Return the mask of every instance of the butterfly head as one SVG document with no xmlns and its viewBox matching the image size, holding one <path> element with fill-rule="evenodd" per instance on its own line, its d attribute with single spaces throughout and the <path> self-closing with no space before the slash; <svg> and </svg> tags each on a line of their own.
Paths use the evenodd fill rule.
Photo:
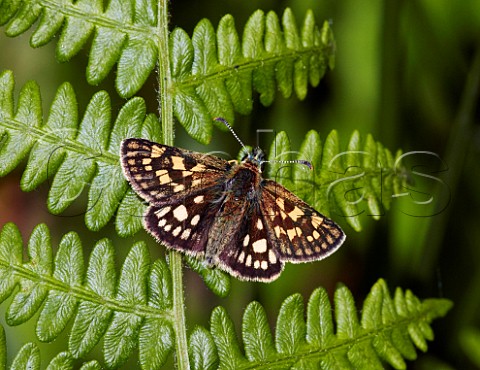
<svg viewBox="0 0 480 370">
<path fill-rule="evenodd" d="M 243 148 L 246 153 L 242 156 L 241 163 L 251 163 L 257 167 L 262 173 L 264 168 L 265 163 L 270 162 L 289 164 L 289 163 L 296 164 L 301 164 L 307 166 L 311 171 L 313 168 L 312 164 L 306 160 L 279 160 L 267 161 L 264 153 L 258 146 L 252 150 L 247 150 L 247 148 L 240 139 L 226 120 L 220 117 L 217 117 L 213 120 L 224 123 L 226 127 L 230 130 L 233 135 Z"/>
<path fill-rule="evenodd" d="M 247 162 L 252 164 L 259 168 L 260 172 L 262 172 L 264 168 L 264 166 L 266 162 L 265 158 L 266 158 L 265 154 L 261 148 L 257 147 L 252 150 L 247 151 L 242 157 L 241 160 L 242 164 L 243 163 Z"/>
</svg>

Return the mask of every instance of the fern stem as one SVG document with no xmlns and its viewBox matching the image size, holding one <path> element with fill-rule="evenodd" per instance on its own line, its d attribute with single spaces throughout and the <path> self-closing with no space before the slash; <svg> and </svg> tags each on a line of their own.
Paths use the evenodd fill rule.
<svg viewBox="0 0 480 370">
<path fill-rule="evenodd" d="M 169 49 L 168 8 L 168 0 L 159 0 L 158 9 L 158 35 L 159 45 L 158 72 L 159 94 L 158 98 L 162 128 L 163 142 L 168 145 L 173 145 L 174 141 L 173 114 L 173 101 L 171 91 L 172 84 Z M 173 295 L 173 309 L 175 338 L 176 344 L 176 351 L 177 369 L 186 370 L 190 369 L 187 340 L 183 285 L 182 257 L 178 252 L 171 251 L 169 254 L 169 263 L 172 275 Z"/>
<path fill-rule="evenodd" d="M 158 45 L 159 49 L 158 68 L 158 80 L 159 85 L 158 98 L 162 127 L 163 143 L 169 145 L 173 145 L 174 141 L 173 116 L 173 98 L 171 92 L 172 83 L 169 50 L 168 10 L 168 0 L 159 0 L 158 15 Z"/>
<path fill-rule="evenodd" d="M 184 301 L 183 285 L 182 257 L 178 252 L 171 251 L 169 256 L 170 258 L 170 268 L 172 273 L 173 293 L 173 307 L 174 325 L 176 345 L 176 351 L 177 369 L 186 370 L 190 369 L 188 353 L 188 348 L 186 330 L 186 325 Z"/>
</svg>

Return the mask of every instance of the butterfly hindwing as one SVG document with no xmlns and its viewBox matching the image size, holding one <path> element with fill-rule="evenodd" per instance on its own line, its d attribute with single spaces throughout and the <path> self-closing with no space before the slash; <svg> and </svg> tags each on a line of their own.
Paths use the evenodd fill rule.
<svg viewBox="0 0 480 370">
<path fill-rule="evenodd" d="M 216 214 L 220 205 L 212 206 L 217 192 L 216 188 L 209 188 L 204 191 L 186 196 L 180 200 L 166 202 L 162 205 L 153 205 L 148 208 L 145 214 L 144 221 L 145 228 L 160 242 L 173 249 L 181 251 L 194 256 L 202 256 L 205 251 L 209 231 L 214 223 Z"/>
<path fill-rule="evenodd" d="M 241 224 L 235 238 L 235 245 L 222 251 L 219 256 L 219 267 L 235 276 L 243 279 L 266 282 L 276 279 L 283 269 L 283 264 L 278 253 L 275 245 L 273 244 L 264 220 L 260 212 L 254 212 L 245 218 Z"/>
<path fill-rule="evenodd" d="M 264 184 L 262 210 L 268 222 L 268 226 L 273 232 L 278 242 L 278 251 L 283 261 L 295 263 L 317 260 L 325 258 L 337 250 L 345 239 L 345 235 L 339 226 L 329 219 L 319 213 L 283 186 L 271 180 L 266 180 Z"/>
</svg>

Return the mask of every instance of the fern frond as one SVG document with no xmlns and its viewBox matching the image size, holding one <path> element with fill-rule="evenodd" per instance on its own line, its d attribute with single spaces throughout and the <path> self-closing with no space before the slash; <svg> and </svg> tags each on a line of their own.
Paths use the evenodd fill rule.
<svg viewBox="0 0 480 370">
<path fill-rule="evenodd" d="M 191 368 L 197 370 L 213 370 L 218 368 L 218 356 L 213 337 L 207 330 L 201 327 L 195 327 L 189 338 L 189 355 Z"/>
<path fill-rule="evenodd" d="M 347 369 L 382 369 L 382 362 L 387 362 L 396 369 L 406 369 L 405 359 L 413 359 L 417 356 L 413 345 L 423 351 L 427 351 L 426 340 L 433 340 L 433 332 L 429 324 L 435 319 L 444 316 L 452 306 L 451 302 L 445 299 L 427 299 L 422 302 L 409 291 L 404 292 L 398 287 L 392 300 L 384 280 L 380 279 L 373 287 L 363 305 L 361 318 L 359 319 L 353 298 L 349 290 L 344 286 L 339 286 L 334 294 L 335 310 L 335 322 L 332 316 L 331 308 L 327 292 L 321 288 L 315 290 L 309 299 L 305 322 L 303 300 L 299 294 L 292 295 L 283 302 L 277 320 L 275 336 L 271 334 L 266 314 L 262 306 L 256 302 L 250 303 L 245 311 L 242 326 L 244 355 L 236 338 L 233 323 L 223 308 L 218 307 L 213 311 L 211 319 L 211 334 L 217 346 L 221 369 L 267 368 L 272 369 L 298 368 Z M 206 353 L 206 347 L 202 350 Z"/>
<path fill-rule="evenodd" d="M 12 37 L 23 33 L 39 20 L 37 29 L 33 32 L 30 42 L 33 47 L 39 47 L 47 43 L 59 34 L 56 54 L 59 61 L 68 61 L 82 49 L 89 38 L 94 32 L 87 71 L 87 81 L 96 86 L 105 78 L 115 63 L 118 63 L 116 87 L 122 97 L 130 97 L 140 89 L 155 66 L 158 56 L 156 33 L 151 31 L 157 24 L 156 1 L 112 0 L 104 11 L 102 1 L 81 0 L 77 1 L 10 1 L 0 1 L 0 25 L 7 23 L 6 34 Z"/>
<path fill-rule="evenodd" d="M 111 128 L 110 103 L 108 95 L 101 91 L 92 97 L 79 124 L 75 94 L 69 84 L 63 84 L 58 90 L 50 109 L 50 113 L 46 123 L 42 123 L 42 118 L 39 92 L 36 83 L 28 83 L 22 88 L 15 113 L 13 98 L 14 81 L 11 72 L 6 71 L 0 75 L 0 134 L 3 138 L 0 148 L 0 177 L 17 167 L 29 153 L 29 159 L 21 180 L 21 188 L 25 191 L 31 191 L 46 180 L 52 180 L 47 202 L 48 209 L 55 214 L 61 213 L 77 199 L 89 184 L 85 224 L 92 230 L 99 230 L 108 223 L 118 209 L 116 220 L 117 231 L 124 236 L 132 235 L 142 228 L 141 221 L 145 206 L 128 186 L 122 175 L 118 155 L 118 148 L 123 138 L 141 136 L 159 142 L 158 121 L 154 115 L 146 115 L 145 102 L 139 98 L 132 99 L 123 106 Z M 336 131 L 332 131 L 323 143 L 316 131 L 309 131 L 296 156 L 300 159 L 308 160 L 315 166 L 313 171 L 302 165 L 287 165 L 276 162 L 270 164 L 269 177 L 283 184 L 321 212 L 347 218 L 347 222 L 356 230 L 361 230 L 360 215 L 365 213 L 379 219 L 404 180 L 403 172 L 395 165 L 402 152 L 394 156 L 368 134 L 363 142 L 358 132 L 353 133 L 345 150 L 341 149 Z M 269 160 L 289 160 L 292 153 L 288 137 L 284 132 L 278 134 L 270 150 Z M 222 278 L 217 285 L 220 295 L 225 294 L 226 281 Z M 205 270 L 205 280 L 216 279 L 220 276 Z"/>
<path fill-rule="evenodd" d="M 41 367 L 41 357 L 39 347 L 34 343 L 27 343 L 23 345 L 14 358 L 12 363 L 10 369 L 14 370 L 19 369 L 40 370 L 42 368 L 49 370 L 63 369 L 65 370 L 74 369 L 74 357 L 68 352 L 62 352 L 55 356 L 50 362 L 47 367 Z M 5 334 L 3 326 L 0 325 L 0 355 L 2 356 L 1 363 L 4 370 L 6 363 L 7 351 Z M 100 364 L 97 361 L 93 360 L 83 364 L 80 370 L 100 370 L 101 368 Z"/>
<path fill-rule="evenodd" d="M 214 292 L 217 296 L 221 297 L 225 297 L 229 295 L 231 284 L 231 279 L 230 275 L 218 269 L 208 268 L 205 263 L 193 257 L 186 255 L 185 258 L 186 261 L 191 268 L 201 276 L 208 288 Z"/>
<path fill-rule="evenodd" d="M 357 231 L 361 230 L 361 215 L 368 215 L 378 220 L 390 206 L 392 195 L 399 192 L 402 185 L 405 181 L 403 169 L 399 167 L 399 162 L 402 152 L 398 150 L 394 158 L 389 150 L 385 148 L 370 135 L 362 138 L 357 130 L 353 132 L 345 148 L 341 148 L 337 132 L 333 130 L 322 143 L 318 132 L 312 130 L 307 133 L 299 151 L 292 151 L 288 137 L 285 132 L 278 133 L 270 149 L 269 160 L 278 161 L 269 164 L 268 175 L 273 179 L 287 187 L 319 211 L 336 219 L 344 218 Z M 303 164 L 286 164 L 280 162 L 292 159 L 308 160 L 313 166 L 313 171 Z"/>
<path fill-rule="evenodd" d="M 135 347 L 139 346 L 139 358 L 144 368 L 157 368 L 164 363 L 174 347 L 174 335 L 172 323 L 172 284 L 169 268 L 163 260 L 157 260 L 152 265 L 144 243 L 136 243 L 129 252 L 118 278 L 115 273 L 114 250 L 111 242 L 106 239 L 99 241 L 93 249 L 86 271 L 83 262 L 82 247 L 78 235 L 72 232 L 62 238 L 56 256 L 52 258 L 49 230 L 45 225 L 39 225 L 34 229 L 28 244 L 29 261 L 23 262 L 22 257 L 23 242 L 16 226 L 10 223 L 4 226 L 0 233 L 0 301 L 4 300 L 13 295 L 12 303 L 8 307 L 6 320 L 9 325 L 18 325 L 27 321 L 39 312 L 36 328 L 37 338 L 48 343 L 58 337 L 70 320 L 74 319 L 68 345 L 70 359 L 84 357 L 103 337 L 105 362 L 111 368 L 118 367 L 128 359 Z M 20 362 L 36 358 L 38 350 L 28 345 L 19 357 Z M 20 289 L 15 291 L 17 285 Z"/>
<path fill-rule="evenodd" d="M 263 11 L 259 10 L 252 14 L 245 26 L 241 43 L 235 27 L 234 18 L 229 14 L 221 19 L 216 33 L 210 22 L 204 18 L 195 28 L 191 40 L 184 30 L 178 28 L 172 31 L 170 39 L 171 58 L 173 67 L 174 100 L 175 116 L 191 135 L 201 142 L 209 142 L 212 129 L 212 117 L 224 117 L 233 123 L 234 111 L 246 114 L 252 110 L 252 94 L 254 90 L 260 94 L 260 100 L 263 105 L 269 105 L 273 102 L 277 89 L 286 97 L 290 97 L 293 90 L 299 99 L 306 97 L 308 84 L 316 87 L 328 67 L 333 68 L 334 42 L 332 32 L 327 21 L 321 27 L 316 24 L 312 11 L 307 11 L 301 30 L 297 27 L 292 11 L 287 8 L 282 17 L 282 30 L 277 14 L 269 11 L 266 16 Z"/>
<path fill-rule="evenodd" d="M 333 68 L 335 47 L 333 34 L 327 21 L 320 27 L 315 21 L 312 11 L 307 11 L 300 30 L 291 10 L 287 8 L 282 16 L 281 25 L 277 15 L 272 10 L 266 14 L 259 10 L 252 14 L 245 26 L 241 43 L 231 14 L 222 18 L 216 31 L 206 18 L 198 23 L 191 38 L 180 28 L 173 30 L 170 36 L 170 56 L 172 71 L 170 91 L 173 97 L 175 115 L 191 136 L 204 144 L 210 140 L 212 132 L 212 118 L 220 116 L 234 122 L 234 111 L 246 114 L 252 110 L 253 91 L 259 92 L 261 104 L 269 105 L 273 102 L 277 89 L 287 98 L 294 92 L 300 100 L 306 96 L 308 85 L 317 86 L 327 68 Z M 95 86 L 105 78 L 115 63 L 119 63 L 116 78 L 116 86 L 121 97 L 129 98 L 140 89 L 155 66 L 158 56 L 159 35 L 154 29 L 157 25 L 155 2 L 111 0 L 104 11 L 102 2 L 86 0 L 67 2 L 25 0 L 21 2 L 6 1 L 0 2 L 0 25 L 7 23 L 6 34 L 13 37 L 23 33 L 40 18 L 37 29 L 32 33 L 31 46 L 38 47 L 47 43 L 59 32 L 60 36 L 57 46 L 57 58 L 61 61 L 67 61 L 80 51 L 93 33 L 92 43 L 87 70 L 87 81 Z"/>
<path fill-rule="evenodd" d="M 79 197 L 88 185 L 88 203 L 85 215 L 85 223 L 91 230 L 100 230 L 111 218 L 120 204 L 120 208 L 129 207 L 128 211 L 120 213 L 117 219 L 117 227 L 124 227 L 128 231 L 140 229 L 143 211 L 135 212 L 143 206 L 131 193 L 126 198 L 127 184 L 122 175 L 118 157 L 118 150 L 121 140 L 126 137 L 145 136 L 159 141 L 158 122 L 153 115 L 146 116 L 145 102 L 140 98 L 135 98 L 126 103 L 119 113 L 115 122 L 111 128 L 111 110 L 109 97 L 103 90 L 94 95 L 87 106 L 82 121 L 78 122 L 76 97 L 71 86 L 67 82 L 59 88 L 53 101 L 47 121 L 43 124 L 38 86 L 31 81 L 21 88 L 17 111 L 13 111 L 13 93 L 14 83 L 12 73 L 6 70 L 0 76 L 0 136 L 3 136 L 0 148 L 0 177 L 13 170 L 29 154 L 28 162 L 20 183 L 22 190 L 31 191 L 47 180 L 51 181 L 47 202 L 48 210 L 55 214 L 61 213 Z M 133 208 L 132 199 L 137 200 Z"/>
</svg>

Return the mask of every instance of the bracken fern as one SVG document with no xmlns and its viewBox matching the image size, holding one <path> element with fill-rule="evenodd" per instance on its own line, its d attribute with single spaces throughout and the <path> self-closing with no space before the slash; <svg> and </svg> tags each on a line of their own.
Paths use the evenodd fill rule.
<svg viewBox="0 0 480 370">
<path fill-rule="evenodd" d="M 72 358 L 84 358 L 102 338 L 106 366 L 115 368 L 125 362 L 135 348 L 139 346 L 139 359 L 143 368 L 157 368 L 163 365 L 174 348 L 172 281 L 170 270 L 163 258 L 151 262 L 145 244 L 140 242 L 133 245 L 118 275 L 114 263 L 114 247 L 108 239 L 99 240 L 89 258 L 88 266 L 84 266 L 81 241 L 76 233 L 70 232 L 63 237 L 53 259 L 49 230 L 43 223 L 35 228 L 28 243 L 29 261 L 22 260 L 23 243 L 17 227 L 11 223 L 4 226 L 0 233 L 0 301 L 14 295 L 6 313 L 6 320 L 9 325 L 19 325 L 30 319 L 40 310 L 35 333 L 44 342 L 51 342 L 67 327 L 68 321 L 74 319 L 69 338 L 68 351 L 57 356 L 55 360 L 71 369 Z M 305 321 L 304 304 L 301 295 L 293 294 L 283 302 L 277 319 L 275 337 L 272 336 L 264 308 L 257 302 L 250 303 L 244 313 L 242 326 L 243 352 L 238 343 L 232 321 L 224 308 L 218 307 L 212 312 L 210 332 L 201 326 L 193 329 L 189 341 L 189 352 L 192 368 L 199 369 L 243 369 L 254 368 L 277 369 L 311 367 L 364 369 L 381 368 L 381 359 L 398 369 L 407 368 L 403 359 L 416 359 L 415 346 L 423 351 L 427 350 L 426 340 L 433 340 L 433 333 L 430 324 L 433 319 L 444 316 L 452 304 L 446 299 L 428 299 L 422 302 L 409 291 L 404 292 L 398 288 L 392 298 L 384 281 L 380 279 L 372 288 L 363 305 L 360 319 L 350 291 L 340 284 L 334 295 L 335 318 L 325 289 L 319 288 L 313 292 L 308 302 Z M 15 360 L 35 364 L 32 368 L 39 368 L 39 352 L 34 343 L 23 347 Z M 6 348 L 4 343 L 0 351 L 5 355 Z"/>
<path fill-rule="evenodd" d="M 39 87 L 34 81 L 24 84 L 15 103 L 13 71 L 0 73 L 0 176 L 5 176 L 27 159 L 19 186 L 29 192 L 49 180 L 48 210 L 56 215 L 62 213 L 88 188 L 85 223 L 90 230 L 99 232 L 113 217 L 118 235 L 131 236 L 139 231 L 145 206 L 123 180 L 117 151 L 123 138 L 138 136 L 173 145 L 173 116 L 197 142 L 207 143 L 211 138 L 216 115 L 233 122 L 235 112 L 249 114 L 256 95 L 263 105 L 273 104 L 277 90 L 285 97 L 305 98 L 309 86 L 317 86 L 327 69 L 334 67 L 335 41 L 328 21 L 318 26 L 311 11 L 307 11 L 300 28 L 290 8 L 279 18 L 275 12 L 254 11 L 239 37 L 232 15 L 223 16 L 216 30 L 208 20 L 200 20 L 191 37 L 179 27 L 169 32 L 167 1 L 111 0 L 104 10 L 103 1 L 0 0 L 0 23 L 10 37 L 18 36 L 36 23 L 30 42 L 34 48 L 49 43 L 58 33 L 57 60 L 68 61 L 92 39 L 86 74 L 88 83 L 99 84 L 117 63 L 116 90 L 121 97 L 130 98 L 113 118 L 109 95 L 102 90 L 94 94 L 80 118 L 74 88 L 66 82 L 59 87 L 44 122 Z M 340 284 L 335 293 L 335 317 L 325 290 L 318 287 L 310 297 L 305 318 L 302 296 L 293 294 L 282 303 L 273 336 L 263 307 L 257 302 L 250 303 L 244 313 L 242 327 L 243 346 L 239 344 L 232 322 L 224 308 L 218 307 L 212 311 L 210 328 L 195 327 L 187 338 L 180 255 L 171 251 L 167 264 L 163 258 L 152 262 L 144 242 L 134 243 L 119 272 L 115 269 L 113 243 L 105 237 L 96 243 L 85 267 L 81 239 L 74 231 L 65 233 L 54 256 L 47 225 L 36 225 L 27 244 L 28 259 L 24 262 L 22 238 L 15 224 L 7 223 L 0 232 L 0 302 L 12 297 L 6 313 L 7 325 L 17 326 L 37 315 L 36 334 L 40 341 L 53 342 L 72 320 L 67 348 L 52 359 L 47 368 L 72 368 L 77 359 L 84 359 L 102 339 L 105 365 L 110 368 L 120 367 L 138 347 L 140 368 L 153 369 L 163 366 L 173 351 L 179 369 L 304 368 L 380 368 L 383 361 L 400 370 L 416 355 L 415 346 L 425 352 L 427 340 L 433 340 L 431 321 L 446 314 L 452 303 L 439 299 L 418 300 L 411 292 L 397 289 L 392 299 L 383 279 L 376 282 L 363 305 L 360 319 L 350 291 Z M 369 135 L 363 137 L 355 130 L 343 148 L 335 130 L 321 140 L 318 131 L 308 131 L 295 157 L 311 161 L 314 170 L 272 162 L 267 175 L 290 188 L 322 213 L 342 216 L 357 232 L 362 229 L 359 215 L 366 211 L 378 219 L 405 181 L 400 162 L 401 150 L 394 155 Z M 205 267 L 199 260 L 186 259 L 214 293 L 225 298 L 231 289 L 229 275 Z M 157 64 L 158 70 L 160 117 L 147 113 L 144 99 L 135 96 Z M 40 348 L 34 343 L 26 343 L 13 359 L 12 368 L 40 368 Z M 280 131 L 271 147 L 270 159 L 290 159 L 291 149 L 287 135 Z M 0 334 L 0 366 L 6 363 L 6 338 L 2 327 Z M 82 369 L 100 369 L 99 361 L 83 363 Z"/>
</svg>

